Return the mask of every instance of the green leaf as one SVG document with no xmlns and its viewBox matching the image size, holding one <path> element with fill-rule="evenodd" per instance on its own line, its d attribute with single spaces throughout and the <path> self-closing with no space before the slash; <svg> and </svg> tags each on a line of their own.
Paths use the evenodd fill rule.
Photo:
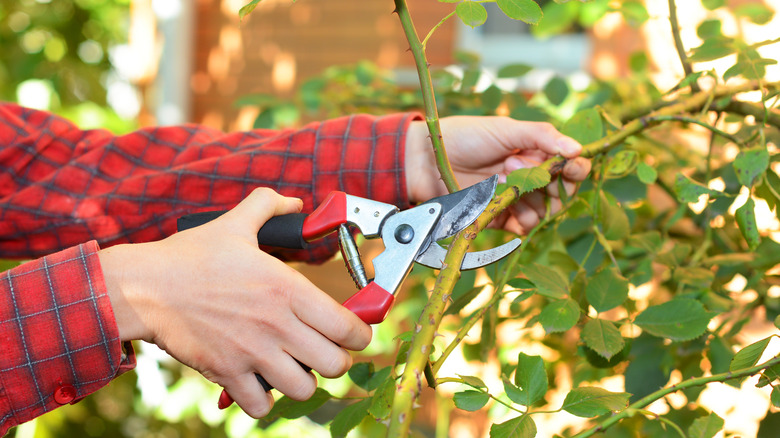
<svg viewBox="0 0 780 438">
<path fill-rule="evenodd" d="M 531 66 L 524 64 L 511 64 L 502 67 L 498 70 L 497 74 L 497 78 L 514 78 L 523 76 L 533 69 Z"/>
<path fill-rule="evenodd" d="M 490 398 L 488 394 L 482 391 L 466 390 L 466 391 L 455 393 L 453 399 L 456 407 L 460 409 L 472 412 L 480 409 L 486 405 Z"/>
<path fill-rule="evenodd" d="M 709 195 L 712 199 L 721 197 L 726 195 L 724 193 L 711 189 L 689 178 L 681 173 L 678 173 L 674 185 L 674 191 L 679 201 L 685 203 L 697 202 L 700 196 L 705 194 Z"/>
<path fill-rule="evenodd" d="M 634 171 L 639 162 L 639 157 L 636 151 L 632 150 L 621 150 L 615 154 L 615 156 L 611 157 L 607 165 L 607 172 L 608 178 L 621 178 Z"/>
<path fill-rule="evenodd" d="M 773 387 L 773 388 L 770 395 L 770 400 L 773 406 L 777 408 L 780 408 L 780 387 Z"/>
<path fill-rule="evenodd" d="M 566 297 L 565 299 L 554 301 L 543 308 L 539 316 L 539 321 L 544 328 L 547 334 L 566 331 L 572 328 L 578 322 L 580 315 L 580 309 L 576 301 Z"/>
<path fill-rule="evenodd" d="M 534 403 L 542 398 L 546 394 L 548 387 L 548 380 L 543 360 L 540 356 L 530 356 L 520 352 L 515 374 L 515 383 L 520 389 L 517 399 L 512 399 L 517 403 L 526 406 L 530 406 Z"/>
<path fill-rule="evenodd" d="M 503 93 L 500 88 L 494 85 L 490 85 L 482 94 L 481 99 L 482 108 L 485 112 L 489 114 L 495 112 L 496 108 L 501 104 L 503 97 Z"/>
<path fill-rule="evenodd" d="M 594 108 L 589 108 L 578 111 L 561 128 L 562 133 L 573 138 L 584 145 L 600 139 L 603 135 L 603 125 L 601 117 L 598 111 Z"/>
<path fill-rule="evenodd" d="M 697 418 L 691 425 L 688 430 L 688 438 L 712 438 L 724 427 L 724 420 L 714 413 L 710 413 L 710 415 Z"/>
<path fill-rule="evenodd" d="M 589 280 L 585 291 L 589 304 L 592 305 L 597 312 L 603 312 L 611 309 L 623 303 L 627 299 L 629 288 L 627 279 L 618 273 L 614 267 L 609 267 L 599 271 Z"/>
<path fill-rule="evenodd" d="M 359 425 L 366 416 L 368 416 L 368 409 L 371 403 L 371 399 L 366 398 L 356 403 L 347 406 L 340 411 L 333 419 L 330 425 L 330 429 L 331 437 L 336 438 L 344 437 L 353 429 Z"/>
<path fill-rule="evenodd" d="M 675 269 L 673 278 L 677 282 L 697 288 L 708 288 L 712 283 L 715 277 L 713 272 L 709 269 L 698 267 L 679 267 Z"/>
<path fill-rule="evenodd" d="M 536 2 L 532 0 L 498 0 L 497 3 L 500 9 L 510 18 L 532 24 L 537 24 L 542 17 L 542 10 Z"/>
<path fill-rule="evenodd" d="M 649 15 L 644 5 L 638 1 L 626 1 L 621 4 L 620 11 L 625 21 L 632 27 L 638 27 L 648 20 Z"/>
<path fill-rule="evenodd" d="M 565 100 L 569 93 L 569 88 L 565 80 L 558 76 L 555 76 L 548 81 L 543 90 L 544 93 L 548 100 L 554 105 L 558 106 Z"/>
<path fill-rule="evenodd" d="M 609 200 L 602 194 L 600 206 L 600 213 L 599 217 L 601 221 L 600 228 L 604 236 L 608 240 L 621 240 L 627 237 L 630 232 L 630 225 L 626 211 L 614 202 Z"/>
<path fill-rule="evenodd" d="M 621 351 L 625 345 L 625 341 L 616 326 L 610 321 L 596 318 L 589 321 L 583 328 L 581 336 L 586 345 L 601 356 L 608 360 Z"/>
<path fill-rule="evenodd" d="M 318 409 L 326 402 L 332 398 L 331 394 L 327 391 L 321 388 L 317 388 L 310 399 L 303 401 L 297 401 L 285 396 L 276 401 L 271 411 L 268 416 L 272 418 L 277 416 L 288 419 L 293 419 L 308 415 Z"/>
<path fill-rule="evenodd" d="M 651 166 L 643 162 L 639 162 L 637 166 L 637 175 L 640 181 L 645 184 L 650 185 L 655 183 L 657 179 L 657 171 Z"/>
<path fill-rule="evenodd" d="M 348 371 L 348 375 L 353 382 L 358 386 L 366 390 L 366 385 L 370 378 L 374 373 L 374 366 L 373 362 L 359 362 L 354 364 Z"/>
<path fill-rule="evenodd" d="M 761 146 L 753 148 L 741 150 L 734 160 L 733 165 L 738 181 L 744 186 L 751 188 L 759 176 L 763 174 L 767 169 L 769 165 L 769 153 L 765 147 Z"/>
<path fill-rule="evenodd" d="M 736 371 L 755 366 L 772 338 L 768 337 L 745 347 L 736 353 L 729 366 L 729 371 Z"/>
<path fill-rule="evenodd" d="M 757 227 L 755 213 L 755 204 L 752 198 L 748 198 L 744 204 L 736 210 L 735 215 L 737 223 L 741 233 L 751 250 L 755 250 L 759 246 L 761 239 Z"/>
<path fill-rule="evenodd" d="M 706 311 L 700 302 L 692 299 L 678 298 L 659 305 L 649 307 L 639 314 L 635 320 L 635 324 L 654 336 L 668 338 L 674 341 L 687 341 L 698 337 L 704 333 L 713 314 Z"/>
<path fill-rule="evenodd" d="M 774 324 L 776 328 L 780 329 L 780 315 L 778 315 L 774 320 Z"/>
<path fill-rule="evenodd" d="M 736 48 L 731 40 L 726 38 L 712 38 L 704 41 L 702 45 L 693 49 L 689 59 L 692 62 L 702 62 L 716 60 L 732 54 L 736 52 Z"/>
<path fill-rule="evenodd" d="M 708 39 L 706 38 L 721 36 L 722 34 L 722 24 L 720 20 L 716 19 L 709 19 L 702 22 L 697 28 L 697 35 L 703 40 Z"/>
<path fill-rule="evenodd" d="M 566 297 L 568 290 L 568 281 L 555 270 L 546 266 L 533 263 L 523 267 L 522 271 L 531 282 L 533 282 L 537 289 L 537 293 L 548 297 L 558 299 Z"/>
<path fill-rule="evenodd" d="M 495 424 L 491 425 L 489 438 L 534 438 L 537 433 L 537 429 L 535 423 L 530 415 L 522 415 L 522 416 L 514 418 L 503 423 Z"/>
<path fill-rule="evenodd" d="M 588 418 L 622 410 L 628 406 L 630 394 L 623 392 L 617 393 L 611 392 L 599 387 L 579 387 L 571 390 L 567 395 L 563 403 L 562 409 L 576 416 Z"/>
<path fill-rule="evenodd" d="M 744 17 L 756 24 L 763 25 L 771 21 L 774 15 L 774 11 L 765 5 L 760 3 L 750 3 L 737 6 L 734 10 L 734 14 L 739 17 Z"/>
<path fill-rule="evenodd" d="M 376 390 L 371 400 L 371 404 L 368 411 L 375 419 L 385 419 L 390 415 L 395 391 L 395 379 L 390 376 L 388 376 Z"/>
<path fill-rule="evenodd" d="M 484 24 L 487 19 L 487 11 L 483 5 L 474 1 L 469 1 L 467 0 L 457 4 L 456 9 L 456 13 L 463 23 L 473 28 Z"/>
<path fill-rule="evenodd" d="M 517 186 L 519 190 L 519 195 L 521 195 L 546 186 L 551 180 L 550 172 L 538 167 L 534 167 L 532 168 L 523 168 L 515 170 L 507 176 L 507 184 Z"/>
<path fill-rule="evenodd" d="M 242 21 L 244 17 L 253 11 L 256 7 L 262 0 L 252 0 L 251 2 L 243 6 L 239 9 L 239 17 Z"/>
<path fill-rule="evenodd" d="M 718 8 L 723 7 L 725 4 L 725 0 L 702 0 L 702 3 L 705 8 L 709 10 L 714 10 Z"/>
<path fill-rule="evenodd" d="M 458 374 L 458 375 L 464 383 L 474 388 L 479 389 L 487 389 L 487 385 L 478 377 L 474 376 L 466 376 Z"/>
</svg>

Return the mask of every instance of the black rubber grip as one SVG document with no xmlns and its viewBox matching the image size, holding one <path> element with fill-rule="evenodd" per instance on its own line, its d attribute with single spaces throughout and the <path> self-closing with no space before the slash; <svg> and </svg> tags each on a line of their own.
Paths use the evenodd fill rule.
<svg viewBox="0 0 780 438">
<path fill-rule="evenodd" d="M 307 244 L 302 235 L 304 222 L 307 216 L 304 212 L 271 217 L 261 228 L 258 233 L 258 244 L 263 245 L 291 249 L 305 249 Z M 177 229 L 181 231 L 201 225 L 211 221 L 217 218 L 227 211 L 211 211 L 191 214 L 181 217 L 177 220 Z"/>
<path fill-rule="evenodd" d="M 270 384 L 259 374 L 255 373 L 256 378 L 264 390 L 265 391 L 267 392 L 274 388 L 274 387 Z M 298 364 L 307 372 L 311 372 L 311 368 L 308 366 L 295 359 Z"/>
</svg>

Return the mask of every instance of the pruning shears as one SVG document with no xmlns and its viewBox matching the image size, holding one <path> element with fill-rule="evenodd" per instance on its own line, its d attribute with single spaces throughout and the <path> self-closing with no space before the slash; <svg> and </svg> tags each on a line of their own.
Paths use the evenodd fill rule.
<svg viewBox="0 0 780 438">
<path fill-rule="evenodd" d="M 299 213 L 276 216 L 265 223 L 258 233 L 258 244 L 293 249 L 305 249 L 308 242 L 321 238 L 333 232 L 338 232 L 339 246 L 346 265 L 359 290 L 342 304 L 368 324 L 376 324 L 383 321 L 393 305 L 396 295 L 415 262 L 434 269 L 442 269 L 446 250 L 437 242 L 453 236 L 474 222 L 493 198 L 499 175 L 495 175 L 474 185 L 454 193 L 435 198 L 402 212 L 393 205 L 334 191 L 310 214 Z M 485 266 L 501 259 L 519 247 L 521 240 L 517 238 L 493 249 L 466 253 L 460 270 L 468 270 Z M 355 242 L 350 229 L 354 225 L 366 239 L 380 238 L 386 248 L 372 260 L 376 278 L 368 279 Z M 180 231 L 206 223 L 222 215 L 225 211 L 193 213 L 178 219 L 177 226 Z M 230 396 L 223 390 L 219 407 L 225 407 L 232 403 Z M 273 389 L 262 376 L 256 374 L 257 379 L 266 391 Z M 310 367 L 300 364 L 308 371 Z"/>
</svg>

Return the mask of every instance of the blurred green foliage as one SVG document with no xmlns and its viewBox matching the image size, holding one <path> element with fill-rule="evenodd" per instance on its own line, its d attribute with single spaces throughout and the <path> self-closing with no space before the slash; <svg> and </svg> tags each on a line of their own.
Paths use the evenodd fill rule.
<svg viewBox="0 0 780 438">
<path fill-rule="evenodd" d="M 20 90 L 24 85 L 33 83 L 39 88 L 45 89 L 50 97 L 44 107 L 68 118 L 85 128 L 102 127 L 117 132 L 127 131 L 136 126 L 134 122 L 121 119 L 106 103 L 108 76 L 114 72 L 108 51 L 113 47 L 127 42 L 129 0 L 47 0 L 0 0 L 0 100 L 17 101 Z"/>
</svg>

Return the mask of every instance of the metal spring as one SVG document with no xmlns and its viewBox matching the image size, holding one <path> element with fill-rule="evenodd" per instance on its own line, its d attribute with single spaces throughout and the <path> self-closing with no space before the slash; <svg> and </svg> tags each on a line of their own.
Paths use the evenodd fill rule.
<svg viewBox="0 0 780 438">
<path fill-rule="evenodd" d="M 338 227 L 338 234 L 339 246 L 348 271 L 358 288 L 361 289 L 368 285 L 368 281 L 366 274 L 359 252 L 358 248 L 347 225 L 343 224 Z"/>
</svg>

